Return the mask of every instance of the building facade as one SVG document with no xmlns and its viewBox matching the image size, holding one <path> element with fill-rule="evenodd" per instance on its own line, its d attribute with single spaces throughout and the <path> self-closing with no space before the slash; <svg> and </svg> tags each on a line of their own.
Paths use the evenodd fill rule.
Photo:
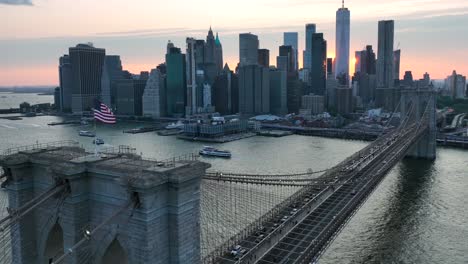
<svg viewBox="0 0 468 264">
<path fill-rule="evenodd" d="M 71 67 L 73 79 L 72 88 L 72 113 L 81 113 L 87 111 L 91 111 L 95 104 L 95 101 L 101 96 L 101 80 L 105 56 L 105 49 L 95 48 L 92 44 L 79 44 L 75 47 L 69 49 Z"/>
<path fill-rule="evenodd" d="M 346 86 L 349 82 L 349 69 L 350 47 L 350 10 L 344 7 L 344 0 L 343 2 L 343 6 L 337 10 L 336 15 L 336 47 L 335 68 L 335 72 L 336 78 L 341 82 L 339 83 Z"/>
<path fill-rule="evenodd" d="M 60 93 L 60 112 L 72 112 L 72 101 L 73 79 L 73 74 L 69 55 L 65 55 L 59 58 L 59 71 Z"/>
<path fill-rule="evenodd" d="M 293 48 L 294 60 L 294 66 L 293 70 L 296 71 L 300 70 L 299 69 L 298 56 L 298 32 L 284 32 L 283 37 L 283 45 L 287 46 L 291 46 Z"/>
<path fill-rule="evenodd" d="M 270 112 L 270 88 L 269 69 L 258 65 L 249 65 L 247 66 L 242 66 L 238 68 L 239 82 L 239 111 L 241 115 L 251 116 L 252 115 L 266 114 Z"/>
<path fill-rule="evenodd" d="M 169 52 L 166 56 L 166 101 L 167 99 L 166 108 L 167 106 L 166 112 L 169 117 L 181 117 L 185 115 L 186 95 L 186 61 L 185 54 L 182 54 L 180 48 L 169 48 Z"/>
<path fill-rule="evenodd" d="M 283 70 L 274 69 L 270 69 L 269 78 L 270 76 L 270 108 L 271 114 L 282 116 L 280 115 L 286 115 L 288 111 L 287 106 L 287 72 Z"/>
<path fill-rule="evenodd" d="M 377 72 L 377 88 L 392 88 L 394 81 L 394 58 L 393 54 L 394 38 L 394 20 L 389 20 L 387 21 L 379 21 L 378 26 L 378 49 Z"/>
<path fill-rule="evenodd" d="M 305 46 L 306 46 L 305 50 L 303 54 L 303 68 L 306 69 L 310 70 L 312 66 L 312 47 L 313 49 L 312 37 L 316 32 L 316 24 L 306 24 L 305 33 Z"/>
<path fill-rule="evenodd" d="M 325 95 L 326 86 L 326 82 L 327 48 L 327 43 L 323 37 L 323 33 L 314 33 L 312 39 L 313 46 L 312 53 L 312 66 L 310 74 L 312 93 L 319 95 Z"/>
<path fill-rule="evenodd" d="M 239 35 L 239 60 L 240 66 L 257 65 L 259 60 L 258 59 L 258 55 L 259 43 L 258 36 L 255 35 L 250 33 L 244 33 Z"/>
<path fill-rule="evenodd" d="M 166 93 L 165 78 L 158 69 L 152 69 L 146 84 L 144 91 L 142 100 L 143 106 L 143 115 L 148 117 L 155 118 L 165 117 L 167 108 L 166 103 Z"/>
</svg>

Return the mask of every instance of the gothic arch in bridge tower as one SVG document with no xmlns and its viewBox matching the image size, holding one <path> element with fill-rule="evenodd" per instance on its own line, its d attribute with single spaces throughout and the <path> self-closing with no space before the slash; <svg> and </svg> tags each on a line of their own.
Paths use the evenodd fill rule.
<svg viewBox="0 0 468 264">
<path fill-rule="evenodd" d="M 127 254 L 117 238 L 114 238 L 113 240 L 107 248 L 99 264 L 127 264 L 129 263 Z"/>
<path fill-rule="evenodd" d="M 45 262 L 43 263 L 51 263 L 51 260 L 54 260 L 60 257 L 64 252 L 64 247 L 63 230 L 57 220 L 49 232 L 47 236 L 47 239 L 45 243 L 44 250 L 44 256 Z"/>
</svg>

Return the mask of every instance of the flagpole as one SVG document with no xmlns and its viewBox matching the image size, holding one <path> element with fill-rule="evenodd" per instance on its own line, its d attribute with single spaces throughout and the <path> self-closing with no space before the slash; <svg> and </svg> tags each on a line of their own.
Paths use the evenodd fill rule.
<svg viewBox="0 0 468 264">
<path fill-rule="evenodd" d="M 94 122 L 94 135 L 95 133 L 94 142 L 94 150 L 96 158 L 98 156 L 97 141 L 97 133 L 96 118 L 93 118 Z"/>
</svg>

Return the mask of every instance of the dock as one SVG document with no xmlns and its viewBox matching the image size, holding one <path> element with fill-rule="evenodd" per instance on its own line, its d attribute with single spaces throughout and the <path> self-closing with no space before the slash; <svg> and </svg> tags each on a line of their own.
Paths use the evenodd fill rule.
<svg viewBox="0 0 468 264">
<path fill-rule="evenodd" d="M 182 133 L 184 131 L 177 129 L 163 129 L 165 130 L 161 130 L 156 133 L 160 136 L 169 136 L 178 135 Z"/>
<path fill-rule="evenodd" d="M 261 136 L 270 137 L 282 137 L 291 135 L 295 134 L 291 131 L 277 130 L 262 130 L 258 132 L 257 131 L 257 135 Z"/>
<path fill-rule="evenodd" d="M 77 125 L 81 124 L 81 121 L 79 120 L 68 120 L 70 121 L 54 122 L 48 123 L 49 126 L 68 125 Z"/>
<path fill-rule="evenodd" d="M 138 134 L 152 132 L 162 130 L 164 129 L 164 125 L 155 125 L 157 126 L 152 126 L 137 128 L 132 129 L 128 130 L 124 130 L 123 133 L 134 134 Z"/>
<path fill-rule="evenodd" d="M 223 143 L 230 142 L 247 138 L 253 137 L 257 135 L 256 133 L 252 133 L 248 132 L 250 133 L 244 133 L 227 135 L 218 137 L 211 137 L 213 138 L 205 137 L 194 137 L 186 135 L 179 135 L 178 138 L 181 139 L 191 141 L 195 141 L 213 143 Z"/>
</svg>

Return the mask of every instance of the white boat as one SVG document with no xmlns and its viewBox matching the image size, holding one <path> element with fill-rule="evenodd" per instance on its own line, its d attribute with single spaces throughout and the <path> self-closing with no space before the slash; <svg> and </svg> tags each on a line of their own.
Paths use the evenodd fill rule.
<svg viewBox="0 0 468 264">
<path fill-rule="evenodd" d="M 83 131 L 79 131 L 79 135 L 81 136 L 88 137 L 95 137 L 95 133 L 94 132 L 82 130 Z"/>
<path fill-rule="evenodd" d="M 226 158 L 231 158 L 231 152 L 226 150 L 219 150 L 215 148 L 207 146 L 205 146 L 201 151 L 200 149 L 199 154 L 205 156 L 221 157 Z"/>
<path fill-rule="evenodd" d="M 181 121 L 176 122 L 178 123 L 172 123 L 166 126 L 166 129 L 170 130 L 171 129 L 183 129 L 184 127 L 184 123 Z"/>
<path fill-rule="evenodd" d="M 103 145 L 105 143 L 103 139 L 99 138 L 97 138 L 93 140 L 93 144 L 98 145 Z"/>
</svg>

